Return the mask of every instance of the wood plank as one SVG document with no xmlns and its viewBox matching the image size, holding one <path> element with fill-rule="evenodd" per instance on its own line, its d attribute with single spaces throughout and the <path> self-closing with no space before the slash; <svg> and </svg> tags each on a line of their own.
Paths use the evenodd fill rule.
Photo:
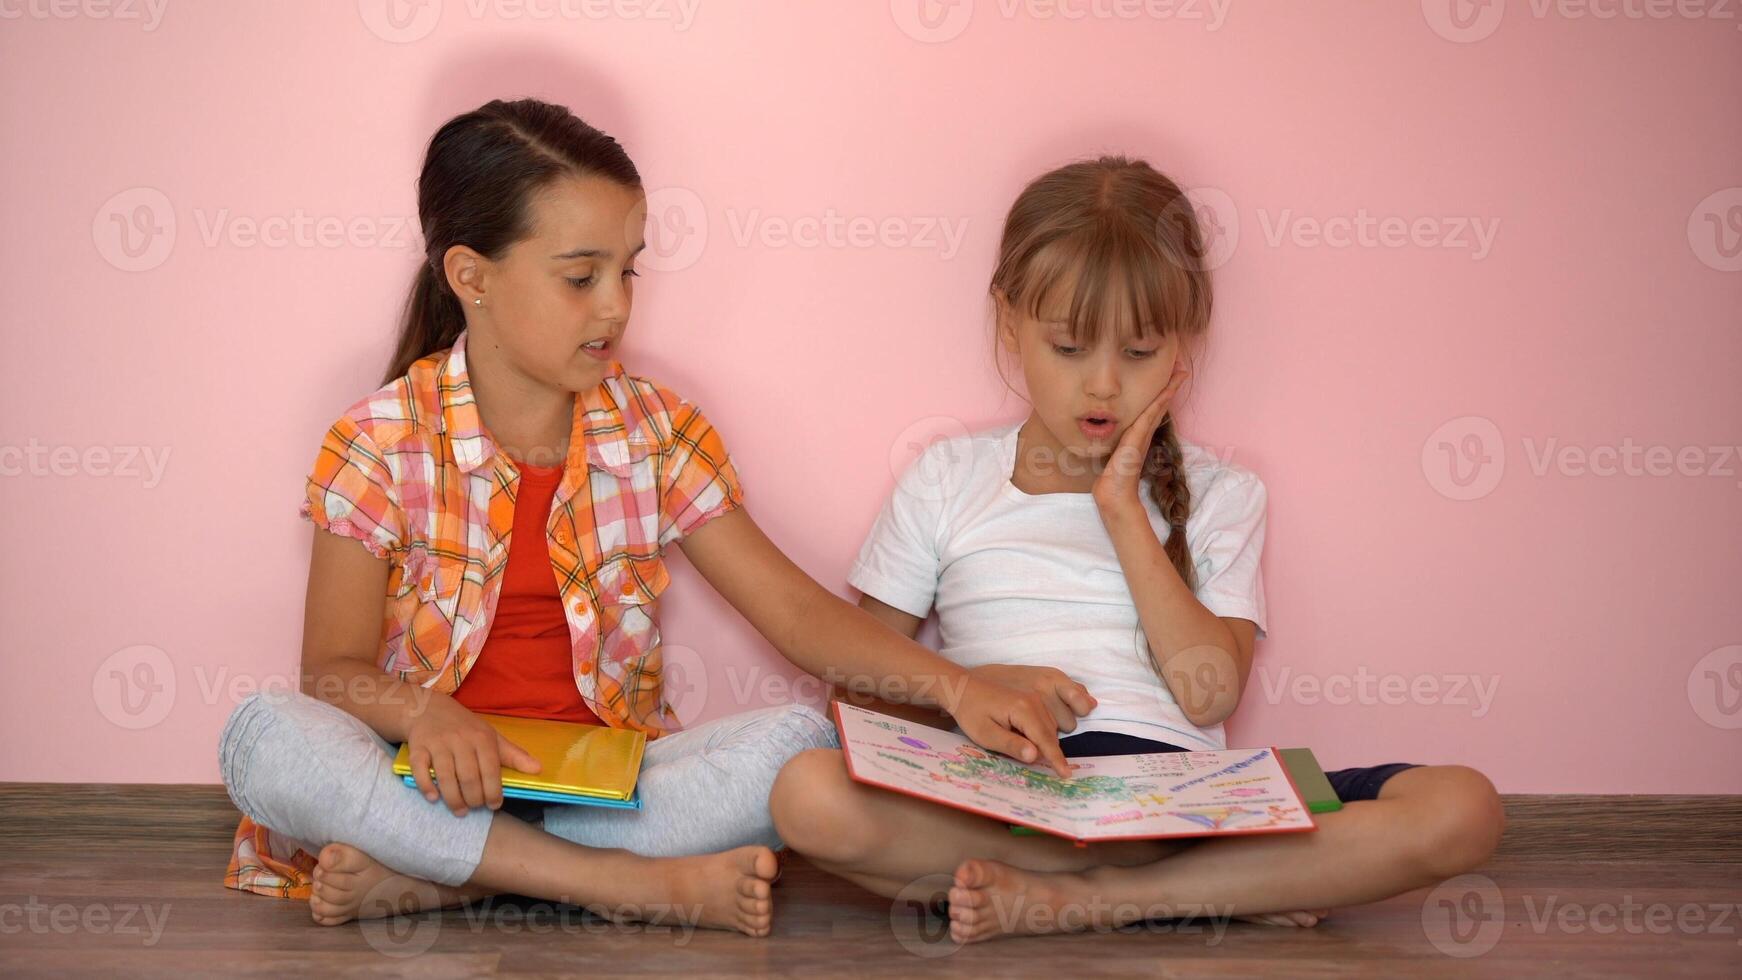
<svg viewBox="0 0 1742 980">
<path fill-rule="evenodd" d="M 1742 825 L 1742 801 L 1735 797 L 1508 797 L 1509 829 L 1503 849 L 1479 875 L 1495 895 L 1464 944 L 1436 942 L 1434 911 L 1460 895 L 1427 890 L 1336 913 L 1318 929 L 1300 930 L 1236 923 L 1151 923 L 1117 932 L 1003 941 L 962 949 L 940 941 L 942 924 L 863 892 L 795 858 L 777 889 L 776 931 L 770 939 L 609 924 L 568 908 L 513 897 L 472 909 L 327 929 L 311 922 L 304 905 L 226 890 L 220 880 L 237 816 L 221 786 L 0 785 L 0 963 L 9 975 L 83 975 L 95 973 L 180 977 L 220 973 L 446 977 L 575 974 L 750 976 L 770 973 L 967 976 L 1007 975 L 1375 976 L 1734 976 L 1742 962 L 1742 855 L 1734 830 Z M 1644 909 L 1704 909 L 1705 928 L 1648 928 Z M 147 906 L 157 931 L 144 928 Z"/>
</svg>

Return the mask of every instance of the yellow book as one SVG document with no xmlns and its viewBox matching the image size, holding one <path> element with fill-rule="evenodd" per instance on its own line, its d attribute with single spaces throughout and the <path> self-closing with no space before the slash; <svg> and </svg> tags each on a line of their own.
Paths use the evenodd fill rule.
<svg viewBox="0 0 1742 980">
<path fill-rule="evenodd" d="M 641 804 L 635 788 L 646 743 L 644 732 L 561 721 L 478 714 L 507 740 L 525 749 L 542 763 L 542 772 L 533 775 L 504 766 L 501 771 L 504 796 L 549 802 L 595 805 L 639 809 Z M 409 759 L 409 744 L 401 744 L 392 769 L 409 784 L 416 785 Z"/>
</svg>

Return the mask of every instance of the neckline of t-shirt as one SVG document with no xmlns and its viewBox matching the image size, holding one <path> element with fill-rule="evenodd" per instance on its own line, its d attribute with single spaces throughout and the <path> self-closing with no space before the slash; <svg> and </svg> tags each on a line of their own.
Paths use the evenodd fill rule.
<svg viewBox="0 0 1742 980">
<path fill-rule="evenodd" d="M 1092 492 L 1063 492 L 1032 494 L 1022 490 L 1014 484 L 1014 474 L 1020 430 L 1028 420 L 1024 419 L 1008 426 L 1007 431 L 998 439 L 999 467 L 1002 494 L 1007 498 L 1026 503 L 1062 503 L 1080 506 L 1085 503 L 1093 504 Z"/>
<path fill-rule="evenodd" d="M 559 480 L 565 468 L 561 464 L 550 466 L 537 466 L 509 457 L 523 479 L 532 479 L 538 481 Z"/>
</svg>

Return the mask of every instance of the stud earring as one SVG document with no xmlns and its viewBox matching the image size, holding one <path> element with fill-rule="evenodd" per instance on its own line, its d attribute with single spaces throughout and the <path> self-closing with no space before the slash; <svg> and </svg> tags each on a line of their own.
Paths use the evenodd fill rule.
<svg viewBox="0 0 1742 980">
<path fill-rule="evenodd" d="M 481 306 L 483 302 L 481 298 L 475 298 L 474 301 L 475 305 Z"/>
</svg>

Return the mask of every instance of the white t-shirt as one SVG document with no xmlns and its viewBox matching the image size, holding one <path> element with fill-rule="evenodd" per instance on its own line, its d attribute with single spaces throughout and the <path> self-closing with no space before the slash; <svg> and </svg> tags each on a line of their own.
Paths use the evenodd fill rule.
<svg viewBox="0 0 1742 980">
<path fill-rule="evenodd" d="M 849 573 L 850 585 L 896 608 L 923 619 L 935 607 L 939 620 L 941 655 L 968 667 L 999 663 L 1057 667 L 1088 688 L 1099 704 L 1075 731 L 1111 731 L 1196 748 L 1225 748 L 1222 725 L 1201 729 L 1188 720 L 1154 671 L 1138 615 L 1114 549 L 1090 493 L 1028 495 L 1011 484 L 1020 422 L 934 443 L 908 468 L 882 510 Z M 1199 583 L 1195 597 L 1217 616 L 1249 619 L 1265 636 L 1266 614 L 1259 566 L 1265 528 L 1266 488 L 1255 474 L 1182 440 L 1181 445 L 1192 502 L 1185 532 Z M 1162 541 L 1168 530 L 1143 481 L 1139 494 Z"/>
</svg>

